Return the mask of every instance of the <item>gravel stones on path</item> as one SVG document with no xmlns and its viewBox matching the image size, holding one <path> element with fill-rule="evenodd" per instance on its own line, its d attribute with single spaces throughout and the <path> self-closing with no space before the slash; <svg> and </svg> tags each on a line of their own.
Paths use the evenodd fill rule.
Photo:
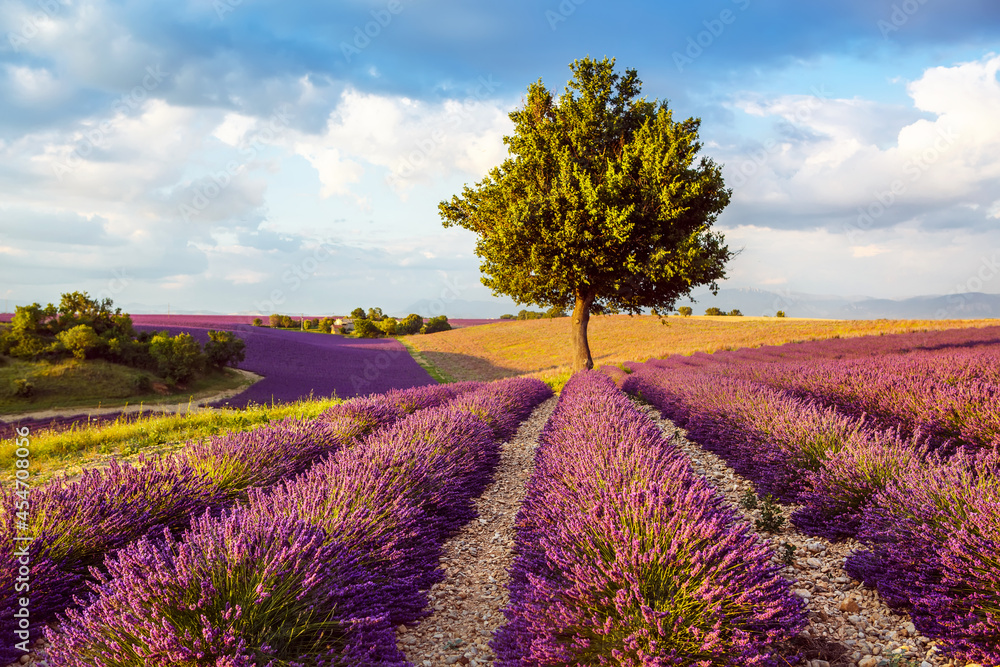
<svg viewBox="0 0 1000 667">
<path fill-rule="evenodd" d="M 787 551 L 786 543 L 794 546 L 792 565 L 784 566 L 783 575 L 792 582 L 793 592 L 805 599 L 809 614 L 810 625 L 796 643 L 807 659 L 805 667 L 928 667 L 955 666 L 978 667 L 973 663 L 941 657 L 934 641 L 918 635 L 908 615 L 891 610 L 884 603 L 876 591 L 868 589 L 843 570 L 844 561 L 851 552 L 863 547 L 858 541 L 851 539 L 836 543 L 800 533 L 788 520 L 798 505 L 780 505 L 785 521 L 780 531 L 775 534 L 757 531 L 775 550 L 775 564 L 783 564 L 778 554 Z M 723 459 L 686 439 L 686 434 L 651 406 L 637 403 L 690 459 L 694 470 L 717 488 L 751 524 L 762 517 L 760 509 L 748 510 L 740 507 L 739 501 L 753 485 L 734 471 Z"/>
<path fill-rule="evenodd" d="M 501 611 L 508 603 L 507 583 L 513 559 L 512 549 L 515 535 L 515 518 L 526 493 L 526 485 L 532 474 L 539 435 L 557 403 L 559 397 L 552 397 L 536 408 L 511 440 L 503 444 L 500 461 L 493 482 L 476 502 L 478 517 L 464 526 L 461 531 L 444 545 L 442 563 L 446 570 L 445 580 L 433 586 L 430 595 L 433 613 L 414 627 L 400 626 L 397 630 L 398 646 L 412 663 L 419 666 L 458 665 L 492 665 L 494 656 L 488 645 L 494 631 L 506 623 Z"/>
</svg>

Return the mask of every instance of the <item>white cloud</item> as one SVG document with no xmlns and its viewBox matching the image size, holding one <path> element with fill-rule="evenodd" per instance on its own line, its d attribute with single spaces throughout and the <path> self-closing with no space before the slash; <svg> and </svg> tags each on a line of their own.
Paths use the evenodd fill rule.
<svg viewBox="0 0 1000 667">
<path fill-rule="evenodd" d="M 735 106 L 749 115 L 768 117 L 779 123 L 779 133 L 753 150 L 731 148 L 718 157 L 726 166 L 727 181 L 736 188 L 733 207 L 754 215 L 753 220 L 773 219 L 776 226 L 832 226 L 838 217 L 857 216 L 860 209 L 887 207 L 878 213 L 878 225 L 891 225 L 916 220 L 930 226 L 964 224 L 976 218 L 974 206 L 988 206 L 995 198 L 995 184 L 1000 175 L 1000 125 L 996 121 L 996 110 L 1000 108 L 1000 56 L 989 54 L 981 60 L 930 69 L 906 87 L 913 104 L 909 110 L 865 101 L 786 95 L 771 99 L 737 98 Z M 948 211 L 961 206 L 961 214 L 953 217 Z"/>
<path fill-rule="evenodd" d="M 323 196 L 348 194 L 350 184 L 359 182 L 367 166 L 390 172 L 390 184 L 401 197 L 418 184 L 425 184 L 458 172 L 470 174 L 478 178 L 504 159 L 507 153 L 501 137 L 512 130 L 505 105 L 493 102 L 447 100 L 440 103 L 421 102 L 404 97 L 361 93 L 355 90 L 347 90 L 343 94 L 338 107 L 330 116 L 324 133 L 319 136 L 301 134 L 295 141 L 293 150 L 307 159 L 316 168 L 323 186 Z"/>
</svg>

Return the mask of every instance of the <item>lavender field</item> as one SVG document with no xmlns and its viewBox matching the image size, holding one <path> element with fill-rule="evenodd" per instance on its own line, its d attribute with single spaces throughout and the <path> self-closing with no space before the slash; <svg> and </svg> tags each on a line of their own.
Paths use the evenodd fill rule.
<svg viewBox="0 0 1000 667">
<path fill-rule="evenodd" d="M 233 329 L 246 343 L 246 359 L 237 367 L 265 376 L 247 390 L 223 404 L 233 407 L 243 407 L 250 403 L 266 403 L 292 401 L 312 396 L 329 396 L 333 394 L 343 398 L 434 384 L 434 380 L 413 359 L 399 341 L 391 339 L 353 339 L 335 335 L 274 329 L 235 323 Z M 168 330 L 172 336 L 186 331 L 202 344 L 208 341 L 208 328 L 136 325 L 139 330 Z"/>
<path fill-rule="evenodd" d="M 844 562 L 845 573 L 875 589 L 888 606 L 908 613 L 919 634 L 940 641 L 940 653 L 980 664 L 1000 664 L 1000 433 L 1000 330 L 994 328 L 968 332 L 944 332 L 805 344 L 666 359 L 628 365 L 632 373 L 609 372 L 627 391 L 649 402 L 686 431 L 689 438 L 720 457 L 754 485 L 760 495 L 770 494 L 795 508 L 791 522 L 804 533 L 835 541 L 856 540 L 859 547 Z"/>
</svg>

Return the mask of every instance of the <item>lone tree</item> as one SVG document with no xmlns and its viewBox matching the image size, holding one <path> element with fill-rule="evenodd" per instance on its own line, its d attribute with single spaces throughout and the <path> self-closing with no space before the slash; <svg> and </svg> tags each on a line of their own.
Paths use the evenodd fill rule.
<svg viewBox="0 0 1000 667">
<path fill-rule="evenodd" d="M 479 183 L 438 206 L 445 227 L 457 225 L 478 233 L 476 252 L 482 260 L 483 283 L 497 294 L 508 294 L 520 303 L 572 309 L 573 371 L 594 367 L 586 335 L 590 314 L 627 312 L 634 315 L 649 307 L 655 315 L 672 310 L 676 300 L 704 283 L 717 292 L 716 281 L 725 277 L 724 265 L 732 256 L 721 234 L 709 230 L 731 198 L 718 166 L 705 156 L 697 160 L 699 118 L 675 122 L 666 103 L 638 98 L 642 82 L 631 68 L 622 76 L 614 72 L 614 60 L 585 58 L 569 65 L 574 76 L 557 102 L 540 80 L 530 85 L 524 107 L 509 114 L 515 125 L 514 135 L 503 137 L 511 156 Z"/>
</svg>

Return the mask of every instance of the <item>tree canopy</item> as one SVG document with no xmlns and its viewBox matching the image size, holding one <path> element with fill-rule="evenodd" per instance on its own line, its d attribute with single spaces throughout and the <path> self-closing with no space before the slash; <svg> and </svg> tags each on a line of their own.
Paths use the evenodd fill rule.
<svg viewBox="0 0 1000 667">
<path fill-rule="evenodd" d="M 529 86 L 524 106 L 509 114 L 515 125 L 513 136 L 503 137 L 510 156 L 473 187 L 465 186 L 462 194 L 439 204 L 444 226 L 458 225 L 476 233 L 484 285 L 521 303 L 572 309 L 573 369 L 593 367 L 586 334 L 590 314 L 672 310 L 676 300 L 701 284 L 715 290 L 731 255 L 722 235 L 710 229 L 731 198 L 718 167 L 710 158 L 698 156 L 702 146 L 698 140 L 699 118 L 675 122 L 666 101 L 649 101 L 639 97 L 641 85 L 636 69 L 616 74 L 613 60 L 584 58 L 569 65 L 574 77 L 557 101 L 540 80 Z"/>
</svg>

